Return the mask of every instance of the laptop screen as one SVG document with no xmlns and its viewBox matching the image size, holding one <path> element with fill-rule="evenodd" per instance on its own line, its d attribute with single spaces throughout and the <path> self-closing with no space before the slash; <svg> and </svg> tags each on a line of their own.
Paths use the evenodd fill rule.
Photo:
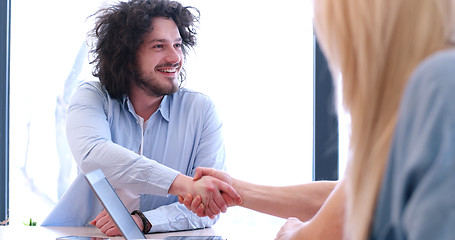
<svg viewBox="0 0 455 240">
<path fill-rule="evenodd" d="M 116 193 L 103 173 L 100 168 L 96 170 L 88 173 L 85 176 L 87 180 L 96 194 L 98 198 L 101 202 L 116 224 L 119 229 L 127 240 L 136 239 L 147 239 L 144 235 L 133 219 L 123 203 Z"/>
</svg>

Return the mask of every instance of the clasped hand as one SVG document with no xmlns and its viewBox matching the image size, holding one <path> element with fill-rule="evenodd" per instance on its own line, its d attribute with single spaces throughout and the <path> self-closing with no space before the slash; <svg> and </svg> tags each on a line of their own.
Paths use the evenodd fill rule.
<svg viewBox="0 0 455 240">
<path fill-rule="evenodd" d="M 232 186 L 233 186 L 233 179 L 227 173 L 210 168 L 197 167 L 193 180 L 196 183 L 200 182 L 201 186 L 206 189 L 206 194 L 201 194 L 187 193 L 185 196 L 179 195 L 178 201 L 200 217 L 209 216 L 207 217 L 213 218 L 221 212 L 226 212 L 227 207 L 238 205 L 242 204 L 242 199 Z M 208 179 L 215 182 L 212 184 L 206 184 Z M 211 197 L 214 200 L 210 200 Z"/>
</svg>

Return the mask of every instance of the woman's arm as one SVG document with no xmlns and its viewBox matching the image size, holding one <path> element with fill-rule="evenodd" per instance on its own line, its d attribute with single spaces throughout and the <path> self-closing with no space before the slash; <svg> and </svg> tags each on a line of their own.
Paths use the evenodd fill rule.
<svg viewBox="0 0 455 240">
<path fill-rule="evenodd" d="M 253 184 L 235 179 L 232 186 L 235 188 L 242 198 L 243 202 L 240 206 L 271 215 L 284 218 L 295 217 L 303 221 L 307 221 L 313 217 L 318 211 L 334 188 L 337 182 L 333 181 L 320 181 L 291 186 L 269 186 Z"/>
<path fill-rule="evenodd" d="M 194 179 L 197 180 L 203 176 L 211 176 L 219 179 L 234 187 L 241 197 L 243 201 L 239 204 L 235 204 L 226 194 L 222 194 L 229 206 L 237 205 L 260 212 L 284 218 L 295 217 L 303 221 L 307 221 L 315 215 L 327 199 L 330 194 L 337 184 L 337 181 L 319 181 L 299 185 L 282 187 L 259 185 L 239 180 L 231 177 L 225 172 L 209 168 L 197 168 Z M 192 195 L 187 195 L 184 199 L 180 197 L 180 202 L 200 216 L 205 216 L 204 209 L 198 196 L 193 200 Z"/>
<path fill-rule="evenodd" d="M 345 207 L 345 181 L 340 181 L 314 217 L 309 221 L 305 223 L 294 218 L 289 218 L 285 225 L 280 230 L 276 237 L 277 240 L 306 239 L 329 239 L 333 240 L 342 239 L 343 233 L 343 226 Z M 299 191 L 294 194 L 301 194 Z"/>
</svg>

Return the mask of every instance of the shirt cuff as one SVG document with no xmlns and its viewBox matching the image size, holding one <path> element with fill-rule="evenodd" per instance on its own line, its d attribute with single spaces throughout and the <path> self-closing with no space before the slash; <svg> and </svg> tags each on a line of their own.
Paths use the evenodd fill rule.
<svg viewBox="0 0 455 240">
<path fill-rule="evenodd" d="M 185 230 L 191 230 L 203 228 L 210 227 L 219 219 L 219 214 L 215 219 L 211 219 L 208 217 L 203 217 L 201 218 L 187 210 L 185 206 L 178 203 L 173 203 L 175 204 L 166 205 L 150 211 L 144 212 L 143 213 L 147 218 L 152 225 L 152 227 L 149 233 L 162 232 L 180 231 Z"/>
<path fill-rule="evenodd" d="M 170 206 L 164 208 L 160 208 L 153 210 L 144 212 L 144 214 L 152 225 L 150 232 L 168 232 L 172 231 L 185 230 L 189 229 L 189 226 L 187 217 L 182 211 L 178 210 L 178 206 L 174 205 L 170 205 Z M 172 206 L 175 210 L 168 209 Z"/>
</svg>

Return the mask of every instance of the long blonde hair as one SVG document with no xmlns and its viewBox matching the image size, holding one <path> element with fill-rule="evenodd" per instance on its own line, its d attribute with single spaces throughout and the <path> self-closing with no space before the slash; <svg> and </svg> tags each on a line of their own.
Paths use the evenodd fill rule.
<svg viewBox="0 0 455 240">
<path fill-rule="evenodd" d="M 344 239 L 367 239 L 369 232 L 377 195 L 380 187 L 385 166 L 387 161 L 402 94 L 410 74 L 420 61 L 431 54 L 448 46 L 454 29 L 454 12 L 455 0 L 314 0 L 314 22 L 317 38 L 328 60 L 333 76 L 342 76 L 342 104 L 351 117 L 350 152 L 348 164 L 345 175 L 347 182 L 346 224 L 344 230 Z"/>
</svg>

